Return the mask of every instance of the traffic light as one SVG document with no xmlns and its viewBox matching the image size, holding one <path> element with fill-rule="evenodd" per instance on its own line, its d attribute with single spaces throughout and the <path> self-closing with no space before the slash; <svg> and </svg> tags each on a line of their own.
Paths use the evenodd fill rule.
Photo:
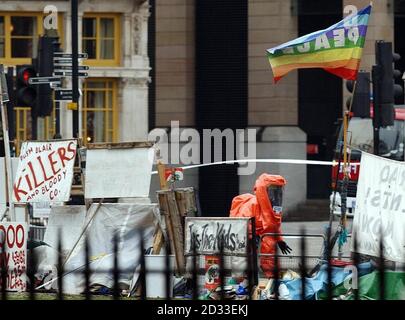
<svg viewBox="0 0 405 320">
<path fill-rule="evenodd" d="M 35 107 L 36 100 L 37 96 L 37 91 L 34 85 L 29 84 L 29 79 L 37 76 L 36 68 L 32 65 L 16 65 L 16 106 L 23 107 Z"/>
<path fill-rule="evenodd" d="M 42 36 L 39 38 L 38 53 L 38 69 L 40 77 L 48 77 L 53 75 L 54 66 L 53 63 L 53 54 L 59 47 L 58 37 Z M 51 115 L 53 110 L 53 93 L 51 87 L 47 84 L 38 85 L 37 112 L 37 116 L 43 117 Z"/>
<path fill-rule="evenodd" d="M 351 110 L 355 117 L 368 118 L 370 117 L 370 72 L 359 71 L 357 77 L 356 83 L 356 87 L 354 90 L 354 81 L 350 80 L 346 81 L 346 87 L 349 92 L 354 94 L 353 96 L 348 98 L 347 103 L 347 107 L 349 108 L 351 103 Z"/>
<path fill-rule="evenodd" d="M 394 70 L 393 63 L 401 58 L 398 53 L 393 53 L 392 48 L 392 42 L 376 41 L 375 53 L 376 55 L 376 65 L 373 69 L 373 80 L 374 102 L 378 110 L 379 117 L 375 119 L 377 127 L 384 127 L 394 125 L 395 116 L 394 103 L 396 97 L 402 95 L 402 87 L 395 83 L 395 78 L 402 74 L 397 70 Z"/>
</svg>

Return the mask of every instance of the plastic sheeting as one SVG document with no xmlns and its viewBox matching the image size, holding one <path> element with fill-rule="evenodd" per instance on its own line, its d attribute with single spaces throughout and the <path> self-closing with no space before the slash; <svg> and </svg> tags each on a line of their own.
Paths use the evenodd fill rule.
<svg viewBox="0 0 405 320">
<path fill-rule="evenodd" d="M 327 265 L 323 264 L 317 273 L 314 277 L 305 279 L 306 289 L 305 299 L 312 299 L 317 298 L 318 293 L 325 290 L 328 282 Z M 283 296 L 286 300 L 301 300 L 301 295 L 302 279 L 295 279 L 293 280 L 280 280 L 281 284 L 285 284 L 288 290 L 288 296 L 284 291 Z M 350 279 L 352 275 L 351 268 L 332 267 L 332 278 L 331 280 L 334 286 L 341 284 L 346 280 Z M 369 273 L 372 271 L 371 263 L 367 262 L 358 266 L 359 276 Z"/>
<path fill-rule="evenodd" d="M 132 281 L 138 280 L 133 278 L 135 270 L 139 264 L 140 250 L 140 234 L 139 230 L 143 230 L 144 248 L 146 249 L 152 246 L 155 221 L 153 211 L 157 206 L 154 204 L 113 204 L 102 204 L 95 215 L 87 230 L 90 254 L 90 266 L 91 270 L 90 285 L 99 285 L 112 288 L 113 284 L 113 277 L 114 257 L 113 250 L 114 246 L 113 241 L 115 233 L 118 243 L 118 267 L 120 270 L 119 282 L 130 286 Z M 63 278 L 63 292 L 70 294 L 79 294 L 83 292 L 85 288 L 85 279 L 83 274 L 85 262 L 85 244 L 83 236 L 64 267 L 65 275 Z M 92 204 L 88 212 L 84 226 L 93 215 L 99 204 Z M 68 272 L 74 270 L 74 272 Z"/>
<path fill-rule="evenodd" d="M 403 272 L 387 271 L 384 273 L 385 277 L 385 300 L 405 300 L 405 273 Z M 359 299 L 364 300 L 377 300 L 380 298 L 379 277 L 379 271 L 375 271 L 371 273 L 363 276 L 359 278 Z M 350 290 L 341 284 L 333 289 L 333 296 L 340 296 L 345 295 L 344 300 L 354 300 L 354 294 L 347 292 Z M 327 298 L 325 293 L 320 294 L 320 299 L 325 299 Z"/>
</svg>

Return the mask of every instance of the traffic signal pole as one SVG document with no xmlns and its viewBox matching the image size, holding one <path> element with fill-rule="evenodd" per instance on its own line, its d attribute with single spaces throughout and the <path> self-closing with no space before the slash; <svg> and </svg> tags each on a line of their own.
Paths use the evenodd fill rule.
<svg viewBox="0 0 405 320">
<path fill-rule="evenodd" d="M 71 112 L 73 112 L 72 116 L 73 120 L 73 137 L 78 138 L 79 136 L 79 112 L 78 107 L 79 97 L 78 78 L 79 80 L 78 73 L 78 0 L 71 0 L 71 22 L 72 30 L 71 28 L 72 40 L 72 102 L 76 104 L 76 109 Z"/>
<path fill-rule="evenodd" d="M 374 144 L 373 148 L 374 150 L 374 154 L 377 155 L 379 154 L 379 131 L 380 123 L 379 125 L 380 112 L 379 107 L 380 109 L 380 103 L 378 93 L 379 89 L 378 88 L 378 84 L 380 80 L 380 67 L 376 65 L 375 64 L 372 68 L 372 74 L 373 96 L 373 140 Z"/>
</svg>

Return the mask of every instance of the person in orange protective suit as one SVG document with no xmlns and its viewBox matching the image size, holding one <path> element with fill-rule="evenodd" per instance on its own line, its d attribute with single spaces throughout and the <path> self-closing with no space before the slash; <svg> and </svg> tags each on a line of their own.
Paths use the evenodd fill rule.
<svg viewBox="0 0 405 320">
<path fill-rule="evenodd" d="M 230 217 L 255 217 L 256 235 L 260 236 L 265 233 L 281 233 L 282 198 L 283 188 L 287 181 L 281 175 L 272 175 L 264 173 L 256 181 L 254 188 L 255 195 L 251 194 L 244 194 L 236 196 L 232 201 L 230 213 Z M 291 253 L 291 248 L 285 242 L 281 236 L 273 237 L 267 236 L 262 239 L 261 253 L 275 254 L 275 245 L 277 244 L 283 254 Z M 272 277 L 274 268 L 274 259 L 271 257 L 261 257 L 260 262 L 261 267 L 266 277 Z"/>
</svg>

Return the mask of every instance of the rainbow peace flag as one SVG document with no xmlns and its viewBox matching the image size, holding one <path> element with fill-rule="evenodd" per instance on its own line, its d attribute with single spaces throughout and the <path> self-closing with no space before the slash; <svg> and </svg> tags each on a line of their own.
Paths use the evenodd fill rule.
<svg viewBox="0 0 405 320">
<path fill-rule="evenodd" d="M 365 42 L 369 17 L 372 9 L 371 4 L 354 15 L 350 15 L 341 21 L 324 30 L 317 31 L 267 50 L 268 57 L 273 73 L 275 83 L 290 71 L 301 68 L 321 68 L 344 79 L 355 80 L 359 69 L 362 52 Z"/>
</svg>

